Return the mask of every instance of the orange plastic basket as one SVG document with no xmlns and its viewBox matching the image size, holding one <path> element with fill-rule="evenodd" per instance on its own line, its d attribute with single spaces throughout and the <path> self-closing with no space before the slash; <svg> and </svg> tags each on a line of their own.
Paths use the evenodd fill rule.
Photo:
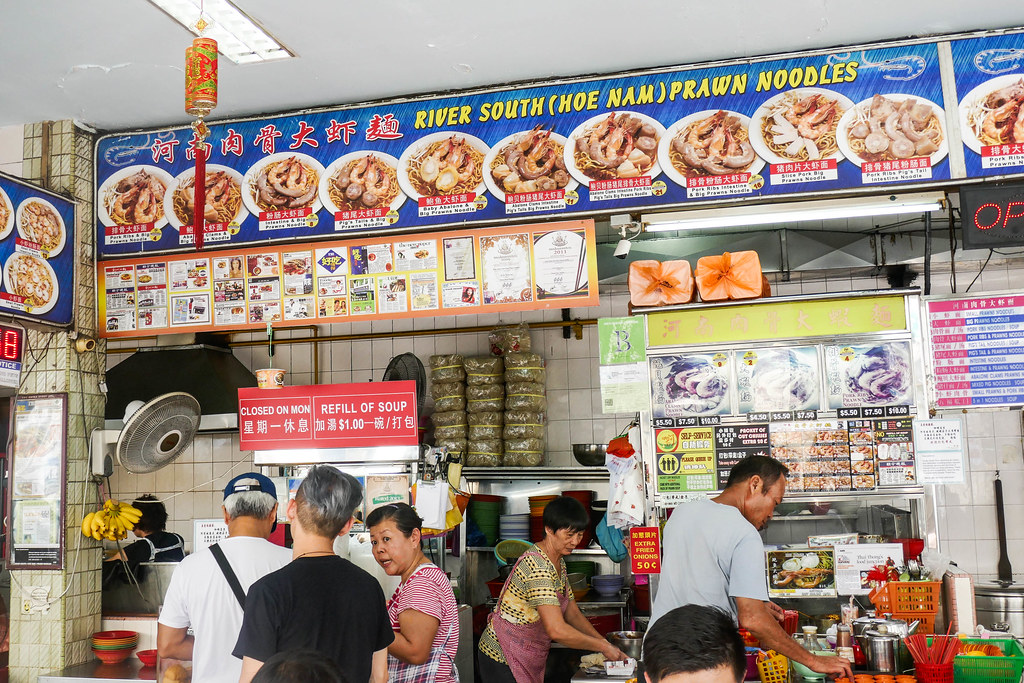
<svg viewBox="0 0 1024 683">
<path fill-rule="evenodd" d="M 935 614 L 939 609 L 942 583 L 937 581 L 901 581 L 882 584 L 871 591 L 869 598 L 879 612 L 891 613 L 924 612 Z"/>
<path fill-rule="evenodd" d="M 760 679 L 762 683 L 789 683 L 790 679 L 789 670 L 789 662 L 788 658 L 772 650 L 759 653 L 757 663 Z"/>
<path fill-rule="evenodd" d="M 931 634 L 935 633 L 935 621 L 937 614 L 920 611 L 914 611 L 910 612 L 896 612 L 892 613 L 893 618 L 904 620 L 909 624 L 918 620 L 920 624 L 916 630 L 917 633 L 926 634 Z"/>
</svg>

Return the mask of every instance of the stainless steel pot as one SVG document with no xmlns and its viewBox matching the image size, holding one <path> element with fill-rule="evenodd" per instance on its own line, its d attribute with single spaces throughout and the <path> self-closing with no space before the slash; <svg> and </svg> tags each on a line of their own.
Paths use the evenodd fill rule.
<svg viewBox="0 0 1024 683">
<path fill-rule="evenodd" d="M 863 635 L 867 646 L 862 646 L 867 663 L 869 669 L 883 673 L 896 674 L 899 670 L 897 659 L 901 637 L 892 633 L 885 633 L 874 630 L 868 630 Z"/>
<path fill-rule="evenodd" d="M 1024 584 L 1016 583 L 1006 586 L 994 581 L 978 582 L 975 586 L 975 597 L 977 621 L 986 628 L 992 630 L 1005 630 L 1020 638 L 1024 638 Z"/>
</svg>

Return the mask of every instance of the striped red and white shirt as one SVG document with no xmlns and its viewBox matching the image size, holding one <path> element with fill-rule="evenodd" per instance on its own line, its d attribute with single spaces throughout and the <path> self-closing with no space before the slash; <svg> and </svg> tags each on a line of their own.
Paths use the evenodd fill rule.
<svg viewBox="0 0 1024 683">
<path fill-rule="evenodd" d="M 407 581 L 399 586 L 388 603 L 387 607 L 393 631 L 399 631 L 399 616 L 404 610 L 413 609 L 438 619 L 439 627 L 432 644 L 432 651 L 443 647 L 451 658 L 442 657 L 439 670 L 435 680 L 439 683 L 454 683 L 456 679 L 453 674 L 452 665 L 458 649 L 459 631 L 457 604 L 448 578 L 442 570 L 432 563 L 426 563 L 417 568 Z"/>
</svg>

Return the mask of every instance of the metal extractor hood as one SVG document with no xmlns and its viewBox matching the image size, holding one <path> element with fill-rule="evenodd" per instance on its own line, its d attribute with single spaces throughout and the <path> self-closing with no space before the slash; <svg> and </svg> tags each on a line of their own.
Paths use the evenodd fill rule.
<svg viewBox="0 0 1024 683">
<path fill-rule="evenodd" d="M 228 349 L 204 344 L 195 345 L 142 348 L 106 372 L 107 392 L 105 417 L 107 429 L 120 429 L 126 406 L 134 400 L 146 401 L 169 392 L 180 391 L 192 394 L 200 404 L 202 415 L 199 427 L 200 431 L 237 430 L 238 388 L 258 386 L 256 378 Z"/>
</svg>

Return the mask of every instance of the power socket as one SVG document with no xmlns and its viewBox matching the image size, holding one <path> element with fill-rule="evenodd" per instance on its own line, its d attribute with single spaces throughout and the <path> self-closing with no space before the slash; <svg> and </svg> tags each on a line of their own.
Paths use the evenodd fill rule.
<svg viewBox="0 0 1024 683">
<path fill-rule="evenodd" d="M 49 597 L 50 590 L 48 587 L 36 586 L 26 586 L 23 591 L 22 600 L 22 614 L 45 613 L 50 610 Z"/>
</svg>

